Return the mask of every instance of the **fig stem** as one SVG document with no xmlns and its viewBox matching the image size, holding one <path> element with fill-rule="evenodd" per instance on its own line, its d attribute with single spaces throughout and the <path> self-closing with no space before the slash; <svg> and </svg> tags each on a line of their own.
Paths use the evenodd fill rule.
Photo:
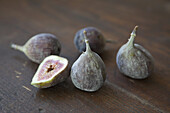
<svg viewBox="0 0 170 113">
<path fill-rule="evenodd" d="M 18 51 L 24 52 L 24 47 L 16 44 L 11 44 L 11 48 L 15 49 L 16 50 L 20 50 Z"/>
<path fill-rule="evenodd" d="M 84 30 L 83 32 L 85 37 L 86 49 L 87 52 L 91 52 L 91 49 L 89 45 L 89 42 L 86 35 L 87 35 L 87 32 Z"/>
<path fill-rule="evenodd" d="M 130 38 L 128 42 L 128 46 L 129 46 L 133 47 L 134 43 L 134 39 L 136 36 L 136 31 L 138 27 L 139 26 L 135 26 L 135 27 L 132 32 Z"/>
<path fill-rule="evenodd" d="M 104 42 L 109 43 L 117 43 L 113 40 L 107 40 Z"/>
</svg>

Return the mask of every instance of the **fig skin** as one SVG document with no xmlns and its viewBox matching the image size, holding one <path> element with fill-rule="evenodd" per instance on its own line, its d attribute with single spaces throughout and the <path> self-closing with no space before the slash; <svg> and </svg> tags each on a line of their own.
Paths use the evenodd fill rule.
<svg viewBox="0 0 170 113">
<path fill-rule="evenodd" d="M 91 48 L 91 50 L 99 54 L 102 53 L 106 44 L 106 41 L 103 35 L 102 34 L 97 28 L 93 27 L 88 27 L 84 28 L 78 31 L 75 36 L 74 38 L 74 42 L 75 46 L 81 54 L 83 52 L 86 50 L 86 45 L 84 41 L 85 37 L 84 39 L 84 35 L 83 31 L 86 31 L 87 33 L 87 38 L 89 42 L 89 44 Z"/>
<path fill-rule="evenodd" d="M 123 73 L 125 75 L 134 79 L 144 79 L 151 75 L 152 71 L 153 73 L 154 65 L 154 61 L 152 56 L 149 51 L 148 52 L 145 48 L 138 44 L 134 44 L 134 39 L 136 36 L 136 30 L 138 26 L 136 26 L 131 34 L 131 36 L 128 42 L 122 46 L 119 50 L 117 54 L 116 61 L 118 67 L 121 73 Z"/>
<path fill-rule="evenodd" d="M 11 45 L 11 47 L 17 50 L 24 52 L 27 57 L 32 61 L 39 64 L 43 61 L 43 59 L 50 55 L 59 55 L 61 50 L 61 45 L 59 41 L 55 35 L 48 33 L 41 33 L 39 34 L 38 34 L 34 36 L 27 41 L 25 45 L 21 46 L 14 44 Z"/>
<path fill-rule="evenodd" d="M 48 88 L 58 84 L 59 83 L 60 83 L 64 81 L 69 77 L 68 70 L 68 60 L 65 58 L 54 55 L 49 55 L 51 56 L 46 57 L 43 61 L 39 66 L 38 69 L 35 74 L 32 80 L 31 85 L 32 85 L 38 88 Z M 56 72 L 58 73 L 52 73 L 55 75 L 51 75 L 53 76 L 48 80 L 39 80 L 39 81 L 37 80 L 40 75 L 39 74 L 43 73 L 40 71 L 44 70 L 44 68 L 43 68 L 46 63 L 48 64 L 45 66 L 46 71 L 45 69 L 46 72 L 45 75 L 47 72 L 50 76 L 51 72 L 48 72 L 49 68 L 51 70 L 49 65 L 52 65 L 53 67 L 54 63 L 49 64 L 50 63 L 48 62 L 53 60 L 57 60 L 61 61 L 60 63 L 62 62 L 64 64 L 63 67 L 60 68 L 63 69 Z M 51 71 L 53 71 L 58 68 L 58 67 L 53 70 Z"/>
<path fill-rule="evenodd" d="M 106 74 L 105 65 L 103 61 L 100 57 L 99 55 L 92 51 L 91 50 L 89 45 L 87 39 L 85 39 L 86 45 L 86 51 L 81 54 L 79 58 L 75 61 L 71 68 L 71 77 L 72 81 L 75 86 L 76 87 L 81 90 L 91 92 L 97 91 L 103 84 L 106 78 Z M 83 32 L 86 34 L 86 31 Z"/>
</svg>

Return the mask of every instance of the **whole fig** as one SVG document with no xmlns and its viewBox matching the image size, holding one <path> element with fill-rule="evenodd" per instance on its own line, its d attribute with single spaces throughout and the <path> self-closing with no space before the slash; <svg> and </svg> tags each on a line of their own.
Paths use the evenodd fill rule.
<svg viewBox="0 0 170 113">
<path fill-rule="evenodd" d="M 153 57 L 152 56 L 145 48 L 138 44 L 134 44 L 134 39 L 136 36 L 136 30 L 138 26 L 136 26 L 132 32 L 129 41 L 120 48 L 117 54 L 116 61 L 118 67 L 120 71 L 120 72 L 129 77 L 136 79 L 143 79 L 148 77 L 151 73 L 153 71 L 154 65 Z"/>
<path fill-rule="evenodd" d="M 97 28 L 93 27 L 88 27 L 84 28 L 78 31 L 76 34 L 74 38 L 74 42 L 75 46 L 79 51 L 80 52 L 84 52 L 86 48 L 86 45 L 84 40 L 85 40 L 83 31 L 85 30 L 87 33 L 87 38 L 90 46 L 92 50 L 93 51 L 99 54 L 102 53 L 107 42 L 108 43 L 114 43 L 114 41 L 110 40 L 106 40 L 102 34 Z"/>
<path fill-rule="evenodd" d="M 32 61 L 39 64 L 40 63 L 41 63 L 44 58 L 50 55 L 59 55 L 61 50 L 61 45 L 58 39 L 57 39 L 55 35 L 47 33 L 40 33 L 42 34 L 38 34 L 29 39 L 25 44 L 26 45 L 21 46 L 14 44 L 11 45 L 11 47 L 17 50 L 24 52 L 27 57 Z"/>
<path fill-rule="evenodd" d="M 51 56 L 46 57 L 43 61 L 39 66 L 38 69 L 33 78 L 31 84 L 32 85 L 38 88 L 47 88 L 55 85 L 61 82 L 62 82 L 68 78 L 69 74 L 65 73 L 68 65 L 68 60 L 65 58 L 54 55 L 49 55 Z"/>
<path fill-rule="evenodd" d="M 86 36 L 87 32 L 85 31 L 84 31 L 86 47 L 86 51 L 82 53 L 79 57 L 74 63 L 71 68 L 71 78 L 74 85 L 79 89 L 84 90 L 82 91 L 87 91 L 91 92 L 96 91 L 102 86 L 105 80 L 106 76 L 106 74 L 105 65 L 103 61 L 98 54 L 97 54 L 91 50 L 87 39 Z"/>
</svg>

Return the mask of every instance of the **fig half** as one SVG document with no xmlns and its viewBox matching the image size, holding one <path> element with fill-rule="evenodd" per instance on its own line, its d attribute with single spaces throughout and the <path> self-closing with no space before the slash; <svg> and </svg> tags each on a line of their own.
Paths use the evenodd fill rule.
<svg viewBox="0 0 170 113">
<path fill-rule="evenodd" d="M 33 78 L 31 84 L 32 85 L 38 88 L 47 88 L 55 85 L 59 83 L 64 81 L 69 75 L 70 74 L 63 73 L 67 67 L 68 65 L 68 60 L 65 58 L 54 55 L 52 55 L 47 57 L 43 60 L 43 62 L 39 65 L 38 69 Z"/>
</svg>

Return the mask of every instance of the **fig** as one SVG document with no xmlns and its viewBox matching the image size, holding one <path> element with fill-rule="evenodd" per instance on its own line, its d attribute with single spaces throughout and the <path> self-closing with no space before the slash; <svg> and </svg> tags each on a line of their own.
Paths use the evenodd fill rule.
<svg viewBox="0 0 170 113">
<path fill-rule="evenodd" d="M 38 88 L 47 88 L 55 85 L 59 83 L 64 81 L 68 76 L 69 74 L 64 73 L 64 71 L 65 73 L 68 65 L 68 60 L 65 58 L 54 55 L 49 55 L 51 56 L 46 57 L 39 66 L 38 69 L 35 74 L 32 80 L 31 85 L 32 85 Z"/>
<path fill-rule="evenodd" d="M 39 34 L 38 34 L 29 39 L 25 44 L 25 45 L 22 46 L 14 44 L 11 44 L 11 47 L 24 53 L 25 53 L 26 56 L 32 61 L 39 64 L 43 61 L 44 58 L 50 55 L 59 55 L 61 50 L 61 45 L 59 41 L 55 35 L 47 33 L 41 33 Z"/>
<path fill-rule="evenodd" d="M 100 56 L 96 53 L 92 51 L 89 45 L 88 40 L 86 36 L 87 32 L 84 30 L 85 39 L 86 47 L 86 51 L 82 53 L 79 57 L 73 64 L 71 68 L 71 79 L 73 83 L 75 86 L 76 87 L 81 90 L 91 92 L 97 91 L 103 84 L 106 78 L 106 74 L 105 65 L 103 61 Z"/>
<path fill-rule="evenodd" d="M 84 41 L 85 37 L 84 39 L 84 35 L 83 31 L 85 30 L 87 32 L 86 36 L 87 34 L 87 38 L 92 51 L 93 51 L 99 54 L 102 53 L 107 42 L 108 43 L 115 43 L 114 41 L 110 40 L 106 40 L 103 35 L 97 28 L 93 27 L 87 27 L 85 28 L 84 28 L 78 31 L 75 36 L 74 38 L 74 42 L 75 46 L 78 50 L 80 53 L 85 51 L 86 47 L 86 45 Z"/>
<path fill-rule="evenodd" d="M 154 61 L 152 56 L 150 52 L 140 45 L 138 44 L 134 44 L 134 40 L 136 36 L 136 30 L 138 26 L 136 26 L 133 31 L 132 30 L 131 36 L 128 42 L 121 47 L 118 52 L 116 57 L 116 61 L 118 68 L 120 71 L 120 72 L 129 77 L 136 79 L 142 79 L 146 78 L 152 73 L 154 66 Z"/>
</svg>

